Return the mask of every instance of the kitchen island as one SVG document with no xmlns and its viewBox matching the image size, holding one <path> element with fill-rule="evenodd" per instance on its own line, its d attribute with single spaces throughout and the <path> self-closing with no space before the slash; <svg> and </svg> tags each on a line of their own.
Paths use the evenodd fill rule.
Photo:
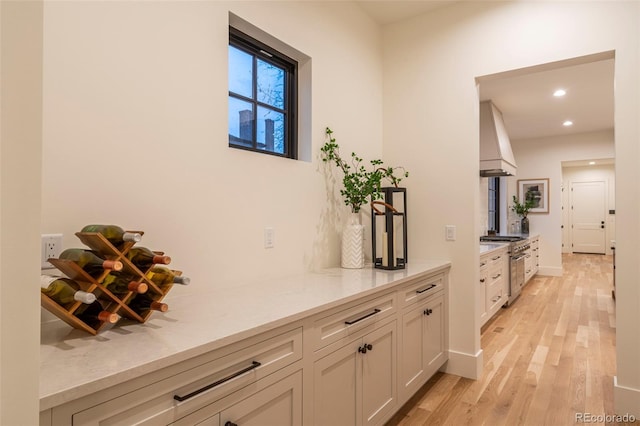
<svg viewBox="0 0 640 426">
<path fill-rule="evenodd" d="M 446 327 L 446 290 L 450 261 L 412 262 L 404 270 L 386 271 L 370 268 L 351 270 L 338 268 L 256 282 L 231 284 L 223 288 L 182 295 L 176 290 L 165 298 L 171 309 L 166 314 L 156 313 L 145 323 L 122 323 L 93 337 L 58 321 L 43 325 L 41 341 L 40 402 L 41 424 L 66 424 L 68 414 L 87 405 L 93 394 L 102 395 L 90 404 L 97 404 L 136 389 L 136 380 L 164 380 L 163 371 L 170 375 L 180 375 L 175 366 L 189 362 L 188 369 L 195 369 L 201 357 L 204 364 L 208 354 L 220 352 L 222 359 L 226 349 L 236 345 L 243 350 L 255 344 L 251 340 L 262 336 L 292 336 L 290 342 L 305 342 L 302 349 L 296 348 L 297 364 L 306 386 L 313 386 L 313 364 L 321 354 L 350 339 L 384 326 L 395 328 L 397 323 L 402 323 L 401 310 L 439 296 L 438 314 L 442 327 Z M 346 311 L 354 325 L 345 327 L 342 319 L 326 325 L 328 332 L 322 326 L 324 317 L 339 316 Z M 442 347 L 435 358 L 433 374 L 447 359 L 446 350 Z M 366 310 L 373 307 L 371 319 L 351 319 L 360 310 Z M 396 394 L 385 413 L 391 413 L 402 405 Z M 402 334 L 400 327 L 388 343 L 394 348 Z M 440 343 L 446 343 L 446 334 L 443 330 Z M 344 330 L 336 331 L 336 324 L 343 324 Z M 395 379 L 396 363 L 394 354 L 393 370 Z M 55 417 L 60 406 L 62 415 Z M 306 346 L 314 340 L 316 346 Z M 203 404 L 193 405 L 193 411 Z"/>
</svg>

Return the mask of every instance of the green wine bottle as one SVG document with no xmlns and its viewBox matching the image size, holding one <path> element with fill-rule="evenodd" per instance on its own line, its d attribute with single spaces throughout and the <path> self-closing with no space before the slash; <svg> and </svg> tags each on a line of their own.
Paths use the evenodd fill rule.
<svg viewBox="0 0 640 426">
<path fill-rule="evenodd" d="M 144 315 L 147 311 L 152 310 L 163 312 L 166 312 L 168 309 L 168 304 L 153 300 L 148 294 L 137 294 L 132 300 L 129 304 L 129 307 L 139 314 Z"/>
<path fill-rule="evenodd" d="M 82 228 L 81 232 L 96 232 L 101 234 L 113 245 L 117 248 L 121 248 L 124 243 L 128 241 L 135 242 L 139 242 L 142 236 L 138 233 L 125 232 L 121 227 L 114 225 L 88 225 Z"/>
<path fill-rule="evenodd" d="M 103 279 L 102 283 L 108 290 L 117 295 L 125 294 L 129 292 L 144 293 L 148 290 L 148 285 L 143 282 L 137 282 L 135 276 L 116 271 L 112 271 Z"/>
<path fill-rule="evenodd" d="M 79 285 L 74 281 L 67 278 L 45 275 L 41 275 L 41 292 L 49 297 L 60 305 L 68 309 L 77 301 L 87 304 L 93 303 L 96 299 L 96 295 L 81 290 Z"/>
<path fill-rule="evenodd" d="M 168 264 L 171 262 L 171 258 L 169 256 L 159 255 L 153 252 L 149 249 L 144 247 L 133 247 L 127 252 L 127 256 L 132 263 L 144 272 L 150 267 L 155 264 Z"/>
<path fill-rule="evenodd" d="M 75 312 L 74 313 L 78 318 L 91 327 L 95 329 L 102 323 L 108 323 L 112 324 L 117 322 L 120 318 L 120 315 L 107 311 L 105 311 L 99 301 L 96 301 L 88 305 L 84 305 Z"/>
<path fill-rule="evenodd" d="M 60 259 L 64 259 L 73 261 L 90 275 L 96 277 L 103 273 L 105 269 L 115 270 L 117 271 L 121 270 L 123 266 L 121 262 L 117 261 L 102 259 L 94 253 L 90 251 L 82 249 L 66 249 L 60 255 Z"/>
<path fill-rule="evenodd" d="M 178 276 L 174 274 L 174 272 L 165 266 L 161 265 L 155 265 L 147 272 L 146 277 L 160 287 L 165 286 L 169 284 L 173 284 L 188 285 L 190 282 L 190 278 L 185 276 Z"/>
</svg>

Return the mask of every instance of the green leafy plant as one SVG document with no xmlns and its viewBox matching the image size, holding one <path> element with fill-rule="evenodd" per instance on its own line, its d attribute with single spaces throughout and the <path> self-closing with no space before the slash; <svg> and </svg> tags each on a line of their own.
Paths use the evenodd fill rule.
<svg viewBox="0 0 640 426">
<path fill-rule="evenodd" d="M 382 198 L 381 189 L 381 184 L 384 179 L 388 180 L 391 184 L 397 187 L 403 178 L 409 177 L 409 173 L 402 167 L 385 167 L 382 160 L 377 159 L 369 161 L 371 167 L 367 168 L 363 163 L 364 160 L 352 152 L 349 161 L 344 160 L 340 154 L 339 146 L 333 136 L 333 132 L 328 126 L 325 131 L 327 140 L 321 149 L 321 154 L 323 162 L 332 162 L 343 172 L 343 187 L 340 191 L 346 205 L 350 207 L 353 213 L 358 213 L 362 205 L 368 202 L 368 197 L 372 201 Z M 394 174 L 401 170 L 400 175 Z"/>
<path fill-rule="evenodd" d="M 511 210 L 520 216 L 526 218 L 529 211 L 535 204 L 534 200 L 532 198 L 528 192 L 525 197 L 524 203 L 520 203 L 515 194 L 513 197 L 513 205 L 511 206 Z"/>
</svg>

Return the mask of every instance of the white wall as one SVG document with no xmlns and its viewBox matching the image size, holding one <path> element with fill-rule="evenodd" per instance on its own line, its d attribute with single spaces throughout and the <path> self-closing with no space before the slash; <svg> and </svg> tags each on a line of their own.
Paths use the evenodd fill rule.
<svg viewBox="0 0 640 426">
<path fill-rule="evenodd" d="M 517 193 L 517 179 L 549 178 L 549 214 L 529 214 L 530 232 L 540 234 L 540 274 L 547 275 L 561 275 L 562 269 L 562 232 L 563 216 L 561 208 L 562 204 L 562 162 L 566 161 L 615 158 L 613 130 L 572 135 L 512 141 L 512 146 L 518 167 L 517 176 L 508 178 L 508 201 Z"/>
<path fill-rule="evenodd" d="M 626 231 L 616 237 L 618 252 L 617 284 L 627 299 L 617 305 L 618 374 L 616 388 L 616 411 L 640 414 L 640 336 L 636 330 L 640 319 L 640 290 L 637 285 L 640 232 L 638 224 L 639 207 L 638 150 L 638 74 L 640 4 L 633 2 L 462 2 L 411 20 L 384 26 L 384 157 L 405 164 L 413 173 L 407 184 L 410 203 L 408 218 L 413 225 L 410 241 L 410 252 L 419 257 L 442 256 L 452 260 L 450 306 L 450 339 L 452 358 L 447 370 L 472 377 L 479 375 L 482 368 L 478 318 L 474 302 L 477 296 L 479 223 L 478 146 L 478 94 L 475 81 L 477 77 L 600 52 L 615 51 L 616 191 L 625 194 L 623 202 L 617 197 L 617 227 Z M 457 225 L 458 239 L 454 242 L 444 241 L 445 224 Z"/>
<path fill-rule="evenodd" d="M 601 181 L 605 183 L 606 198 L 605 203 L 605 254 L 612 256 L 611 241 L 615 239 L 615 214 L 610 214 L 609 210 L 615 210 L 615 168 L 614 164 L 594 164 L 596 165 L 582 167 L 566 166 L 562 169 L 563 186 L 564 190 L 562 195 L 565 208 L 563 211 L 563 226 L 562 249 L 562 253 L 572 253 L 571 217 L 570 200 L 570 190 L 572 182 L 580 182 Z"/>
<path fill-rule="evenodd" d="M 348 155 L 352 150 L 368 159 L 382 155 L 382 87 L 380 30 L 355 4 L 328 2 L 49 2 L 45 3 L 43 186 L 42 232 L 63 232 L 65 247 L 81 246 L 74 233 L 87 223 L 116 223 L 128 229 L 145 231 L 142 245 L 167 252 L 173 259 L 173 266 L 191 277 L 191 287 L 176 289 L 173 293 L 233 285 L 243 280 L 338 265 L 341 216 L 348 211 L 331 181 L 325 181 L 325 165 L 317 160 L 326 125 L 332 127 L 338 143 Z M 227 123 L 227 71 L 228 15 L 230 11 L 312 58 L 312 84 L 311 131 L 312 161 L 297 161 L 228 148 Z M 275 249 L 264 249 L 263 231 L 266 226 L 275 228 Z M 342 177 L 333 169 L 339 185 Z"/>
<path fill-rule="evenodd" d="M 37 285 L 40 265 L 40 216 L 42 68 L 42 2 L 4 2 L 0 3 L 0 239 L 0 425 L 38 425 L 39 345 L 39 291 Z"/>
</svg>

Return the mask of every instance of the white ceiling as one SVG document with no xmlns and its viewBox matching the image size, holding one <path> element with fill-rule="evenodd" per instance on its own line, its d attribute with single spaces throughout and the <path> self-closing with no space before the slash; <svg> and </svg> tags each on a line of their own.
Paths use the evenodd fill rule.
<svg viewBox="0 0 640 426">
<path fill-rule="evenodd" d="M 529 70 L 521 70 L 494 78 L 479 78 L 480 100 L 491 100 L 501 110 L 510 139 L 514 140 L 606 130 L 614 128 L 614 116 L 613 112 L 614 100 L 614 59 L 593 58 L 598 60 L 583 63 L 566 65 L 560 64 L 556 67 L 539 67 Z M 552 93 L 557 89 L 563 89 L 567 92 L 564 97 L 556 98 Z M 561 124 L 566 120 L 571 120 L 574 124 L 568 128 Z"/>
<path fill-rule="evenodd" d="M 524 70 L 516 70 L 478 78 L 480 100 L 491 99 L 502 112 L 507 130 L 511 139 L 525 139 L 611 129 L 614 127 L 613 109 L 614 101 L 614 61 L 611 54 L 598 54 L 587 57 L 572 59 L 552 64 L 546 64 Z M 459 2 L 454 0 L 444 1 L 417 0 L 413 1 L 389 1 L 359 0 L 355 2 L 377 22 L 382 25 L 403 20 Z M 562 98 L 553 98 L 552 93 L 559 88 L 564 88 L 568 93 Z M 564 120 L 571 120 L 574 124 L 570 127 L 562 127 Z"/>
<path fill-rule="evenodd" d="M 452 0 L 445 1 L 419 0 L 407 1 L 403 0 L 393 1 L 361 0 L 354 1 L 370 16 L 377 22 L 383 25 L 417 16 L 448 5 L 459 2 Z"/>
</svg>

